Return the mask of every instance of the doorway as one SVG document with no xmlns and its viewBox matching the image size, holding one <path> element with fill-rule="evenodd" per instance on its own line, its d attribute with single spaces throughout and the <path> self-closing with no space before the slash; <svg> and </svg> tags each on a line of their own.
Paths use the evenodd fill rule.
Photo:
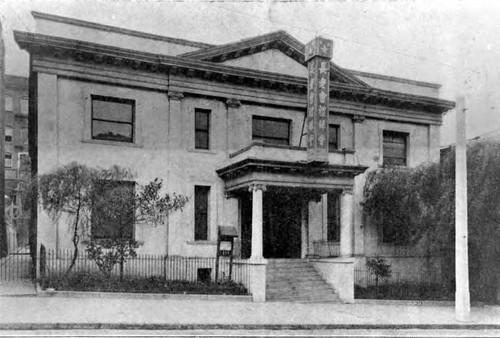
<svg viewBox="0 0 500 338">
<path fill-rule="evenodd" d="M 263 195 L 263 252 L 264 258 L 301 258 L 301 197 L 299 193 L 294 193 L 291 189 L 273 188 L 268 189 Z M 252 212 L 252 201 L 251 194 L 245 194 L 241 199 L 241 220 L 242 258 L 249 258 L 251 254 L 251 234 Z"/>
</svg>

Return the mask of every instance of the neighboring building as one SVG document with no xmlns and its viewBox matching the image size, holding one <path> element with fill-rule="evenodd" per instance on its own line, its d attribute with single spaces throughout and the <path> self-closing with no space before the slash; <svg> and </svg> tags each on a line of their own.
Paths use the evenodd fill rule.
<svg viewBox="0 0 500 338">
<path fill-rule="evenodd" d="M 31 55 L 32 105 L 30 118 L 36 125 L 31 134 L 37 148 L 30 153 L 40 175 L 71 161 L 102 167 L 114 165 L 129 167 L 137 174 L 137 182 L 159 177 L 164 180 L 169 191 L 191 196 L 191 200 L 183 211 L 170 216 L 166 228 L 130 224 L 130 234 L 141 243 L 139 253 L 187 256 L 215 256 L 218 225 L 234 226 L 239 234 L 237 255 L 252 261 L 253 291 L 258 294 L 265 274 L 265 258 L 311 258 L 341 256 L 335 259 L 313 261 L 315 266 L 345 301 L 352 300 L 353 264 L 363 265 L 366 257 L 382 252 L 394 252 L 391 234 L 372 227 L 363 218 L 362 205 L 365 170 L 388 166 L 415 166 L 423 162 L 439 160 L 440 129 L 442 114 L 455 106 L 452 102 L 440 100 L 438 85 L 341 69 L 333 63 L 314 72 L 309 70 L 323 63 L 326 56 L 319 50 L 306 58 L 304 45 L 283 30 L 220 46 L 164 37 L 35 12 L 36 33 L 15 32 L 16 42 Z M 71 248 L 71 235 L 60 222 L 55 227 L 44 212 L 38 215 L 38 243 L 50 248 Z M 321 115 L 322 90 L 325 85 L 329 93 L 328 141 L 323 132 L 326 120 Z M 319 88 L 318 101 L 310 101 L 307 90 L 314 87 L 317 79 Z M 95 226 L 88 235 L 111 236 Z M 321 75 L 329 72 L 330 85 Z"/>
<path fill-rule="evenodd" d="M 25 247 L 28 242 L 28 216 L 26 212 L 23 212 L 20 195 L 21 183 L 28 169 L 27 165 L 28 161 L 28 79 L 24 77 L 5 75 L 5 113 L 5 180 L 6 194 L 9 198 L 6 201 L 6 219 L 9 230 L 9 238 L 8 243 L 9 251 L 13 252 Z"/>
</svg>

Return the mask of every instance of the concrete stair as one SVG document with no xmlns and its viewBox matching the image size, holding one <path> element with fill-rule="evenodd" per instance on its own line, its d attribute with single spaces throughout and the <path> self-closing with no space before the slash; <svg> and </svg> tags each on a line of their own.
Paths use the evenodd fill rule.
<svg viewBox="0 0 500 338">
<path fill-rule="evenodd" d="M 288 301 L 311 302 L 338 302 L 339 300 L 333 289 L 326 283 L 308 260 L 294 259 L 268 259 L 268 263 L 266 271 L 266 301 Z"/>
</svg>

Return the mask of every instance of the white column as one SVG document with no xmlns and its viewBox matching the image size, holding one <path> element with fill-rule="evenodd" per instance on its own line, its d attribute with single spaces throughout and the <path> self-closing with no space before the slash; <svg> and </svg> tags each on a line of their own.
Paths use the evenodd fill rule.
<svg viewBox="0 0 500 338">
<path fill-rule="evenodd" d="M 264 185 L 256 184 L 250 186 L 248 190 L 252 192 L 252 235 L 251 256 L 251 260 L 263 260 L 263 192 L 266 189 Z"/>
<path fill-rule="evenodd" d="M 350 190 L 344 190 L 341 196 L 341 222 L 340 245 L 340 255 L 343 257 L 348 257 L 352 256 L 353 252 L 353 221 L 352 223 L 353 215 L 353 192 Z"/>
</svg>

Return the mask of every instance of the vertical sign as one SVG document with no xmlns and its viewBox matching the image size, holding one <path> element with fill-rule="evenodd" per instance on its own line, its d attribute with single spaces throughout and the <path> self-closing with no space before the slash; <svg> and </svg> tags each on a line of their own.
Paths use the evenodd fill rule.
<svg viewBox="0 0 500 338">
<path fill-rule="evenodd" d="M 329 88 L 330 60 L 332 55 L 333 41 L 321 37 L 317 37 L 306 45 L 305 52 L 305 60 L 308 66 L 308 84 L 307 107 L 307 140 L 308 162 L 328 162 L 328 140 Z"/>
</svg>

